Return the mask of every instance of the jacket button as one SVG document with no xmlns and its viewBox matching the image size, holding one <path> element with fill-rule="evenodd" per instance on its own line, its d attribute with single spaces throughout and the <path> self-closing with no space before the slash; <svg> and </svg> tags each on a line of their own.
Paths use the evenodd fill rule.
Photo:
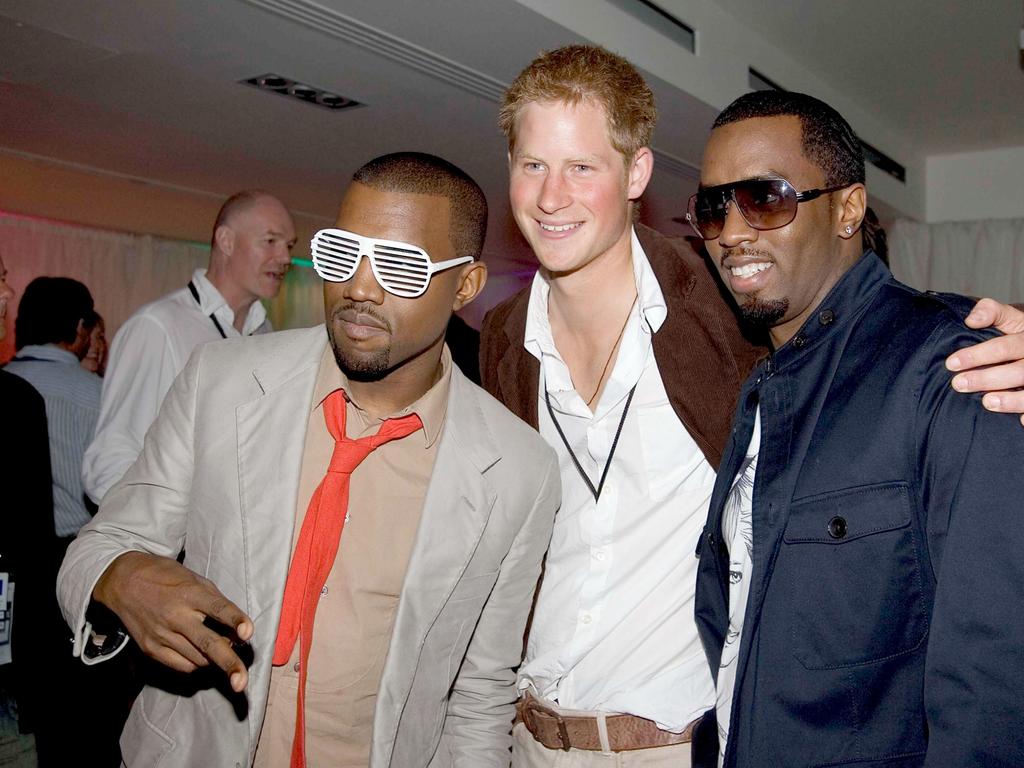
<svg viewBox="0 0 1024 768">
<path fill-rule="evenodd" d="M 827 527 L 829 535 L 835 539 L 842 539 L 846 537 L 848 530 L 847 521 L 842 516 L 836 516 L 830 520 Z"/>
<path fill-rule="evenodd" d="M 794 347 L 798 349 L 802 348 L 807 344 L 807 340 L 803 335 L 799 335 L 794 337 L 792 341 Z"/>
<path fill-rule="evenodd" d="M 708 532 L 707 536 L 707 540 L 710 547 L 715 548 L 715 537 L 713 532 Z"/>
<path fill-rule="evenodd" d="M 826 309 L 819 314 L 819 323 L 823 326 L 827 326 L 831 324 L 835 319 L 835 313 L 831 310 Z"/>
</svg>

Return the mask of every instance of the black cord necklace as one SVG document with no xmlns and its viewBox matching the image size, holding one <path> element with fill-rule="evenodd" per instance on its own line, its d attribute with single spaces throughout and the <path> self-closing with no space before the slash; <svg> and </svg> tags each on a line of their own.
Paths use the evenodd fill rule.
<svg viewBox="0 0 1024 768">
<path fill-rule="evenodd" d="M 212 312 L 209 317 L 213 323 L 222 338 L 226 339 L 227 336 L 218 320 Z M 197 304 L 201 307 L 201 301 L 196 287 L 193 281 L 189 280 L 188 287 Z"/>
<path fill-rule="evenodd" d="M 579 474 L 594 497 L 596 503 L 598 501 L 614 456 L 615 452 L 637 385 L 635 383 L 629 393 L 624 406 L 606 464 L 602 472 L 598 486 L 594 486 L 571 447 L 563 431 L 551 405 L 549 395 L 545 387 L 545 400 L 549 414 L 556 429 Z"/>
</svg>

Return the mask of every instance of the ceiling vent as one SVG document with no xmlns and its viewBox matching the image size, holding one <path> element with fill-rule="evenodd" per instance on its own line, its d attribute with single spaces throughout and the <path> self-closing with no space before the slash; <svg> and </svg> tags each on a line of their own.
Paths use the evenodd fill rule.
<svg viewBox="0 0 1024 768">
<path fill-rule="evenodd" d="M 239 81 L 242 83 L 253 86 L 260 89 L 296 99 L 300 101 L 332 110 L 340 110 L 363 106 L 361 103 L 340 95 L 310 86 L 294 80 L 274 74 L 270 73 Z"/>
<path fill-rule="evenodd" d="M 611 4 L 628 14 L 643 24 L 665 36 L 691 53 L 696 53 L 697 41 L 697 33 L 695 29 L 651 0 L 610 0 Z"/>
<path fill-rule="evenodd" d="M 861 139 L 860 141 L 864 155 L 864 160 L 902 183 L 906 183 L 906 170 L 904 166 L 895 160 Z M 754 91 L 765 90 L 783 91 L 787 90 L 755 69 L 750 68 L 748 74 L 748 84 L 750 89 Z"/>
</svg>

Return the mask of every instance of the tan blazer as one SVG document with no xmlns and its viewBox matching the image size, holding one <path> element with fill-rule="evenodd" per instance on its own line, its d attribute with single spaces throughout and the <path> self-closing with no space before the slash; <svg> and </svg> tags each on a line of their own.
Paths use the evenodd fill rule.
<svg viewBox="0 0 1024 768">
<path fill-rule="evenodd" d="M 255 622 L 249 687 L 244 694 L 231 694 L 222 674 L 169 675 L 161 687 L 147 686 L 136 702 L 122 737 L 122 752 L 128 766 L 249 766 L 266 711 L 272 655 L 289 561 L 304 436 L 318 364 L 326 339 L 324 326 L 200 346 L 172 388 L 136 462 L 69 549 L 57 586 L 65 617 L 77 629 L 76 652 L 88 643 L 87 609 L 94 584 L 113 558 L 129 549 L 174 557 L 184 548 L 186 566 L 209 579 Z M 515 669 L 520 657 L 522 633 L 560 496 L 557 464 L 553 453 L 537 434 L 453 368 L 446 420 L 400 602 L 376 707 L 371 768 L 429 766 L 508 766 Z"/>
</svg>

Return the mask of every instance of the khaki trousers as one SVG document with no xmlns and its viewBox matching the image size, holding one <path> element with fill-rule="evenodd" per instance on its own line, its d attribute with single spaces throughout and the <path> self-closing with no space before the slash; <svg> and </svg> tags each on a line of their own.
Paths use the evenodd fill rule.
<svg viewBox="0 0 1024 768">
<path fill-rule="evenodd" d="M 691 768 L 691 743 L 686 743 L 620 752 L 606 752 L 572 749 L 566 751 L 559 749 L 548 749 L 534 739 L 523 723 L 517 723 L 513 731 L 512 768 Z"/>
</svg>

